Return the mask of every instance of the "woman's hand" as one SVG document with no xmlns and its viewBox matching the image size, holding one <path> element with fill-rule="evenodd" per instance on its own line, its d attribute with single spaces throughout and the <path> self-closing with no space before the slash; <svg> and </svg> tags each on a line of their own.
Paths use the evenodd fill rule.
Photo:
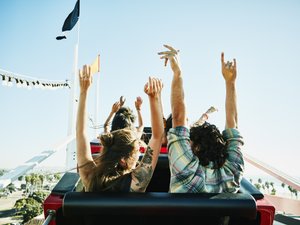
<svg viewBox="0 0 300 225">
<path fill-rule="evenodd" d="M 89 91 L 88 90 L 88 89 L 92 83 L 91 69 L 90 66 L 84 65 L 82 69 L 83 70 L 79 70 L 79 77 L 80 91 L 81 93 Z"/>
</svg>

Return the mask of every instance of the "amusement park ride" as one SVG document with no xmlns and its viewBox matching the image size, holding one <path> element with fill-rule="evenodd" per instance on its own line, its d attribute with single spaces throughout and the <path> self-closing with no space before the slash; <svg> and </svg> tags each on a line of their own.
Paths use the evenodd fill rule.
<svg viewBox="0 0 300 225">
<path fill-rule="evenodd" d="M 196 194 L 188 193 L 169 193 L 170 173 L 168 159 L 168 151 L 166 147 L 162 147 L 156 168 L 150 183 L 145 193 L 86 193 L 82 191 L 82 186 L 79 175 L 76 169 L 76 152 L 74 131 L 76 102 L 76 75 L 71 82 L 73 88 L 70 99 L 68 137 L 54 145 L 52 149 L 43 152 L 0 177 L 0 188 L 3 188 L 13 182 L 59 150 L 66 149 L 66 171 L 61 179 L 53 189 L 43 204 L 45 220 L 43 225 L 76 224 L 97 224 L 109 221 L 110 224 L 125 223 L 127 218 L 131 224 L 151 224 L 155 223 L 174 224 L 190 223 L 197 224 L 222 224 L 269 225 L 290 220 L 291 218 L 279 212 L 288 212 L 294 215 L 300 215 L 300 206 L 299 201 L 286 199 L 275 199 L 262 193 L 246 179 L 242 179 L 241 186 L 238 193 L 216 193 L 206 194 L 200 193 Z M 244 153 L 244 157 L 246 161 L 300 192 L 300 185 L 298 181 L 283 173 Z M 101 145 L 96 138 L 90 142 L 92 155 L 98 155 L 101 151 Z M 144 127 L 144 136 L 151 138 L 151 127 Z M 96 105 L 96 114 L 97 116 L 98 92 L 99 80 L 97 80 Z M 293 219 L 292 223 L 279 223 L 280 224 L 299 224 L 299 220 Z M 99 68 L 99 55 L 95 61 Z M 144 149 L 139 149 L 143 155 Z"/>
<path fill-rule="evenodd" d="M 151 181 L 145 193 L 86 193 L 82 191 L 82 186 L 78 172 L 75 169 L 65 173 L 46 199 L 43 204 L 45 221 L 43 225 L 76 224 L 98 224 L 109 221 L 110 224 L 118 224 L 127 220 L 134 224 L 166 223 L 179 224 L 185 223 L 206 224 L 219 224 L 222 220 L 226 224 L 272 225 L 273 224 L 299 224 L 299 220 L 293 218 L 291 223 L 284 223 L 284 221 L 288 221 L 292 218 L 277 212 L 282 211 L 291 203 L 287 199 L 281 203 L 270 201 L 269 197 L 262 193 L 245 178 L 242 179 L 241 186 L 239 192 L 235 194 L 229 193 L 199 194 L 185 193 L 168 193 L 170 174 L 166 147 L 162 147 L 157 165 Z M 64 148 L 66 145 L 73 146 L 75 141 L 74 136 L 70 135 L 64 140 L 55 145 L 52 150 L 43 152 L 0 178 L 0 185 L 3 187 L 17 179 L 20 175 L 25 173 L 60 149 Z M 261 162 L 245 154 L 245 160 L 275 177 L 299 190 L 299 184 L 287 175 L 274 170 Z M 101 146 L 97 139 L 90 142 L 91 152 L 95 156 L 101 152 Z M 151 137 L 151 127 L 144 127 L 145 136 Z M 295 208 L 291 210 L 299 216 L 299 202 L 291 208 Z M 144 150 L 142 147 L 140 150 L 142 154 Z M 229 219 L 229 223 L 225 222 Z"/>
<path fill-rule="evenodd" d="M 154 173 L 151 181 L 145 193 L 88 193 L 82 192 L 82 187 L 79 176 L 77 172 L 71 172 L 65 173 L 61 179 L 44 202 L 44 212 L 46 220 L 50 222 L 49 224 L 98 224 L 104 221 L 109 221 L 110 224 L 116 224 L 127 219 L 133 224 L 167 223 L 176 224 L 188 223 L 203 224 L 220 224 L 219 222 L 225 218 L 229 218 L 229 224 L 247 224 L 272 225 L 274 220 L 275 212 L 275 207 L 266 200 L 263 194 L 259 191 L 247 180 L 243 178 L 239 193 L 234 194 L 228 193 L 205 194 L 177 193 L 168 193 L 170 177 L 168 159 L 167 155 L 168 151 L 166 147 L 162 147 L 157 166 Z M 91 142 L 91 151 L 93 155 L 98 154 L 101 150 L 101 145 L 97 142 Z M 144 149 L 140 149 L 142 154 Z"/>
<path fill-rule="evenodd" d="M 288 199 L 276 201 L 261 192 L 246 179 L 242 179 L 241 186 L 238 193 L 204 193 L 169 193 L 170 172 L 166 147 L 162 147 L 156 168 L 150 183 L 145 193 L 86 193 L 82 191 L 82 186 L 78 172 L 71 168 L 76 168 L 76 152 L 74 131 L 76 104 L 77 68 L 78 43 L 75 50 L 74 76 L 71 77 L 70 82 L 72 89 L 70 96 L 68 137 L 54 145 L 52 149 L 43 152 L 0 177 L 0 188 L 3 188 L 13 182 L 59 150 L 66 149 L 66 171 L 43 204 L 45 220 L 43 225 L 94 224 L 102 224 L 106 223 L 113 224 L 127 223 L 134 224 L 202 224 L 259 225 L 272 225 L 278 221 L 283 222 L 286 216 L 276 212 L 285 212 L 285 207 L 295 204 L 290 211 L 296 215 L 300 215 L 300 203 L 291 203 Z M 253 165 L 300 192 L 300 182 L 248 155 L 244 154 L 245 160 Z M 101 144 L 93 139 L 90 143 L 92 155 L 98 155 L 101 151 Z M 146 136 L 151 137 L 151 127 L 145 127 L 144 132 Z M 96 112 L 98 107 L 98 92 L 99 80 L 97 80 L 96 107 Z M 96 61 L 99 73 L 99 55 Z M 294 220 L 292 224 L 300 224 L 298 220 Z M 140 149 L 141 153 L 145 149 Z"/>
<path fill-rule="evenodd" d="M 300 215 L 300 206 L 299 201 L 286 199 L 278 200 L 262 193 L 246 179 L 242 179 L 241 186 L 238 193 L 216 193 L 206 194 L 200 193 L 196 194 L 188 193 L 169 193 L 170 173 L 168 159 L 168 151 L 167 147 L 162 147 L 156 168 L 150 183 L 145 193 L 86 193 L 82 191 L 82 186 L 79 175 L 76 169 L 76 152 L 74 131 L 76 102 L 76 87 L 78 82 L 76 72 L 71 82 L 73 91 L 70 96 L 68 137 L 54 145 L 52 149 L 43 152 L 0 177 L 0 188 L 3 188 L 13 182 L 59 150 L 66 149 L 66 171 L 61 179 L 53 189 L 43 204 L 45 220 L 43 225 L 76 224 L 97 224 L 109 221 L 110 224 L 124 223 L 128 219 L 128 223 L 137 224 L 180 224 L 184 223 L 203 224 L 218 224 L 269 225 L 276 224 L 278 220 L 284 224 L 300 224 L 298 219 L 293 219 L 292 223 L 284 223 L 292 218 L 279 212 L 288 212 L 294 215 Z M 244 157 L 246 161 L 300 192 L 300 183 L 291 177 L 244 153 Z M 101 146 L 97 139 L 90 142 L 92 155 L 98 155 L 101 151 Z M 144 135 L 150 139 L 151 133 L 151 127 L 144 127 Z M 96 116 L 98 105 L 98 94 L 99 78 L 96 82 L 97 87 L 96 96 Z M 99 55 L 94 64 L 98 66 L 97 73 L 99 70 Z M 75 47 L 75 56 L 76 58 L 78 46 Z M 144 149 L 139 149 L 143 155 Z"/>
</svg>

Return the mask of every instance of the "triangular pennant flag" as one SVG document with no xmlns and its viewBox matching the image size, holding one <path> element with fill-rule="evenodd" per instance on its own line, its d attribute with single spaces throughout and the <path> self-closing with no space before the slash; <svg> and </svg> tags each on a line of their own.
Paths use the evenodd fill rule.
<svg viewBox="0 0 300 225">
<path fill-rule="evenodd" d="M 69 31 L 73 29 L 73 28 L 76 24 L 79 18 L 80 10 L 80 0 L 77 0 L 76 4 L 73 10 L 68 16 L 65 20 L 62 28 L 62 32 L 67 31 Z M 60 35 L 62 36 L 57 36 L 56 39 L 59 40 L 66 39 L 66 36 L 64 35 Z"/>
<path fill-rule="evenodd" d="M 92 75 L 96 73 L 100 72 L 100 55 L 97 55 L 96 59 L 94 61 L 90 66 L 91 66 L 91 73 Z"/>
</svg>

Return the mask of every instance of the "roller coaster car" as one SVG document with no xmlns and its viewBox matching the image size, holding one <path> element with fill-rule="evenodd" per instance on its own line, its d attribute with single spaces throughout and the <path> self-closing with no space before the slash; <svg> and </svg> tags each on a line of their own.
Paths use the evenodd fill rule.
<svg viewBox="0 0 300 225">
<path fill-rule="evenodd" d="M 145 193 L 86 193 L 81 191 L 82 187 L 78 173 L 74 172 L 66 172 L 43 203 L 44 215 L 51 225 L 99 224 L 109 223 L 109 225 L 122 223 L 139 224 L 203 224 L 208 225 L 212 224 L 247 225 L 272 225 L 274 220 L 275 208 L 265 199 L 263 194 L 253 186 L 250 182 L 243 178 L 239 192 L 235 194 L 227 193 L 203 194 L 205 193 L 168 193 L 170 177 L 170 173 L 166 147 L 162 147 L 157 166 L 155 170 L 151 181 Z M 91 145 L 91 150 L 93 154 L 99 153 L 101 146 L 94 141 Z"/>
</svg>

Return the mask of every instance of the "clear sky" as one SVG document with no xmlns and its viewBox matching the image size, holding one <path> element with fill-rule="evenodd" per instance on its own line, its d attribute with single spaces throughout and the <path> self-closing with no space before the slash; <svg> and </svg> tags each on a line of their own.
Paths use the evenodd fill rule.
<svg viewBox="0 0 300 225">
<path fill-rule="evenodd" d="M 91 63 L 99 53 L 101 60 L 101 72 L 95 76 L 100 78 L 99 123 L 103 123 L 111 109 L 111 105 L 123 94 L 126 98 L 126 105 L 133 107 L 135 96 L 141 96 L 144 101 L 142 110 L 146 126 L 150 124 L 148 100 L 143 92 L 143 87 L 149 76 L 160 77 L 164 83 L 163 98 L 164 112 L 166 116 L 170 113 L 170 87 L 172 75 L 170 68 L 164 66 L 156 52 L 163 50 L 163 44 L 169 44 L 180 50 L 180 54 L 189 121 L 195 121 L 207 109 L 213 105 L 220 110 L 211 116 L 209 122 L 216 124 L 220 129 L 224 129 L 225 119 L 224 103 L 225 95 L 225 87 L 220 68 L 220 55 L 223 50 L 227 59 L 237 58 L 238 75 L 237 87 L 239 126 L 245 141 L 244 151 L 253 156 L 289 174 L 299 176 L 300 104 L 300 57 L 300 2 L 296 0 L 211 1 L 189 0 L 115 1 L 81 0 L 80 18 L 73 30 L 67 33 L 67 39 L 58 41 L 54 38 L 59 35 L 65 18 L 73 10 L 76 0 L 52 0 L 37 1 L 0 0 L 0 68 L 9 71 L 41 79 L 56 80 L 70 79 L 73 73 L 74 61 L 74 48 L 77 41 L 77 32 L 79 26 L 79 50 L 78 67 Z M 0 148 L 0 168 L 13 168 L 53 145 L 67 135 L 68 119 L 68 112 L 70 89 L 46 90 L 8 87 L 0 85 L 0 131 L 1 135 Z M 63 150 L 50 159 L 45 161 L 45 165 L 64 165 L 65 155 Z M 89 115 L 95 119 L 95 82 L 89 97 Z M 90 139 L 94 138 L 92 129 L 89 129 Z"/>
</svg>

